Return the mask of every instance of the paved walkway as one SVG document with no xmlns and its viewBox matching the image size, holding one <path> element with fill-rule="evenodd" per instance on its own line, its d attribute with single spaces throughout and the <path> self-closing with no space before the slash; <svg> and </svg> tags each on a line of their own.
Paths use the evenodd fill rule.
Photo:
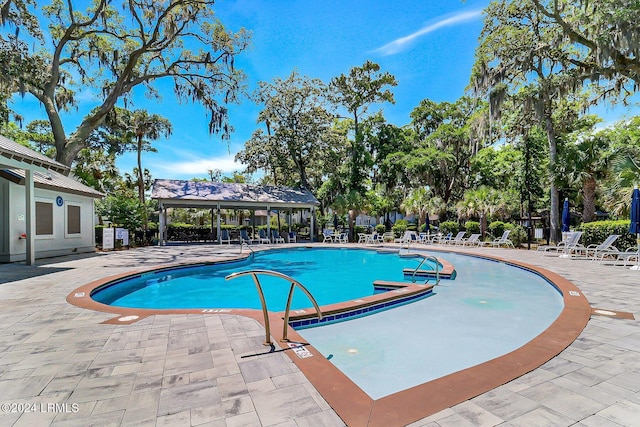
<svg viewBox="0 0 640 427">
<path fill-rule="evenodd" d="M 115 315 L 80 309 L 65 302 L 66 296 L 77 287 L 93 280 L 138 268 L 168 263 L 220 259 L 238 255 L 238 247 L 204 245 L 145 248 L 112 253 L 41 260 L 33 267 L 0 263 L 0 426 L 198 426 L 227 427 L 238 426 L 319 427 L 343 426 L 343 422 L 283 352 L 248 358 L 240 357 L 261 348 L 264 330 L 255 320 L 233 315 L 157 315 L 129 325 L 100 324 Z M 640 321 L 594 315 L 577 341 L 545 365 L 505 385 L 415 423 L 411 426 L 569 426 L 640 426 Z M 482 248 L 465 250 L 478 251 L 537 265 L 559 273 L 577 285 L 595 308 L 631 313 L 640 320 L 640 272 L 586 261 L 546 257 L 532 251 Z"/>
</svg>

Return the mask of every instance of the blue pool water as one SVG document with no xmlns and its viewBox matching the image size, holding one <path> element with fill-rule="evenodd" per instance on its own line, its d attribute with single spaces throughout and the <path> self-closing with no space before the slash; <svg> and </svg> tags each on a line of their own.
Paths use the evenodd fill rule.
<svg viewBox="0 0 640 427">
<path fill-rule="evenodd" d="M 234 272 L 256 269 L 273 270 L 287 275 L 297 280 L 308 289 L 320 306 L 359 298 L 374 294 L 373 282 L 377 280 L 404 281 L 402 268 L 416 268 L 423 258 L 403 258 L 394 253 L 381 253 L 371 250 L 325 248 L 315 249 L 294 248 L 282 250 L 257 252 L 253 261 L 249 261 L 184 268 L 145 274 L 96 291 L 91 295 L 94 300 L 110 305 L 124 307 L 172 309 L 181 308 L 241 308 L 262 309 L 253 278 L 246 276 L 227 281 L 224 277 Z M 269 310 L 282 312 L 285 308 L 290 283 L 282 279 L 265 276 L 259 276 Z M 293 310 L 313 306 L 302 291 L 296 289 L 292 303 Z M 421 269 L 433 269 L 433 263 L 427 261 Z"/>
<path fill-rule="evenodd" d="M 372 398 L 377 399 L 504 355 L 524 345 L 545 330 L 558 316 L 563 308 L 562 296 L 546 279 L 534 273 L 500 262 L 457 254 L 441 253 L 436 255 L 453 264 L 457 272 L 456 280 L 444 280 L 435 288 L 433 296 L 368 316 L 297 331 Z M 225 282 L 224 277 L 233 272 L 260 269 L 274 270 L 293 277 L 307 287 L 321 306 L 373 294 L 373 280 L 403 281 L 402 268 L 416 268 L 422 258 L 402 258 L 395 254 L 380 254 L 370 250 L 322 248 L 315 249 L 297 248 L 256 253 L 255 260 L 150 273 L 97 291 L 92 296 L 95 300 L 116 306 L 150 308 L 261 308 L 255 286 L 249 276 Z M 283 280 L 265 276 L 261 278 L 270 311 L 283 311 L 290 285 Z M 303 293 L 297 289 L 292 308 L 304 308 L 312 306 Z"/>
</svg>

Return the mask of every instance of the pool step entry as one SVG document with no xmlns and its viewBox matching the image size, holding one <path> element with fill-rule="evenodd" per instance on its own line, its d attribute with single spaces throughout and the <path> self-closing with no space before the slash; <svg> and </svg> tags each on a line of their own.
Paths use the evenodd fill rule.
<svg viewBox="0 0 640 427">
<path fill-rule="evenodd" d="M 373 295 L 350 301 L 323 306 L 323 317 L 319 318 L 306 310 L 296 310 L 289 323 L 294 329 L 302 329 L 349 320 L 365 316 L 417 301 L 433 295 L 433 284 L 414 284 L 403 282 L 376 280 L 372 283 L 375 290 L 380 292 Z"/>
<path fill-rule="evenodd" d="M 427 283 L 432 280 L 435 280 L 435 284 L 438 285 L 441 279 L 448 279 L 453 280 L 456 276 L 456 272 L 453 265 L 432 255 L 427 255 L 420 253 L 405 253 L 399 255 L 402 257 L 421 257 L 422 259 L 418 266 L 414 269 L 408 268 L 403 268 L 403 274 L 406 280 L 411 280 L 413 284 L 419 279 L 423 280 Z M 426 260 L 433 261 L 435 267 L 433 270 L 421 269 Z"/>
<path fill-rule="evenodd" d="M 443 279 L 447 279 L 454 280 L 457 274 L 455 270 L 451 272 L 446 272 L 435 270 L 414 269 L 406 268 L 402 270 L 405 277 L 411 279 L 414 283 L 418 278 L 423 279 L 436 279 L 436 281 Z"/>
</svg>

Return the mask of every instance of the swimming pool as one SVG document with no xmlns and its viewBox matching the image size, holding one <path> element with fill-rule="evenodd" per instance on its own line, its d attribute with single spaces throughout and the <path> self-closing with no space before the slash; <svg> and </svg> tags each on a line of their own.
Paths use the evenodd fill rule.
<svg viewBox="0 0 640 427">
<path fill-rule="evenodd" d="M 251 260 L 177 268 L 142 274 L 112 283 L 93 292 L 92 299 L 111 306 L 161 309 L 190 308 L 235 308 L 262 309 L 254 283 L 249 276 L 226 282 L 225 277 L 234 272 L 257 269 L 273 270 L 287 275 L 297 280 L 307 288 L 321 306 L 373 295 L 375 291 L 372 283 L 376 280 L 405 282 L 403 268 L 416 269 L 422 258 L 401 257 L 396 253 L 357 249 L 316 248 L 293 248 L 259 252 Z M 269 311 L 284 311 L 290 284 L 284 280 L 271 277 L 260 277 Z M 292 310 L 310 307 L 311 303 L 302 292 L 296 291 L 292 303 Z M 434 269 L 434 262 L 427 260 L 421 269 Z"/>
<path fill-rule="evenodd" d="M 577 338 L 588 322 L 593 308 L 575 285 L 555 273 L 540 267 L 499 258 L 497 254 L 509 256 L 509 251 L 483 249 L 464 256 L 468 259 L 488 262 L 473 266 L 448 286 L 436 286 L 435 295 L 423 301 L 435 303 L 426 307 L 413 303 L 385 312 L 387 316 L 379 330 L 392 334 L 383 344 L 362 342 L 345 348 L 349 354 L 362 354 L 369 346 L 376 352 L 402 351 L 405 358 L 417 358 L 418 362 L 402 359 L 394 363 L 409 367 L 418 366 L 420 370 L 430 365 L 429 355 L 448 348 L 435 345 L 426 349 L 414 346 L 421 336 L 432 337 L 431 342 L 436 343 L 434 333 L 443 328 L 442 322 L 424 322 L 417 313 L 405 312 L 406 308 L 416 307 L 420 311 L 430 311 L 442 298 L 445 289 L 466 291 L 462 278 L 468 274 L 500 278 L 501 272 L 491 272 L 492 266 L 534 272 L 544 289 L 553 293 L 557 289 L 562 296 L 564 306 L 559 316 L 541 333 L 517 349 L 490 360 L 478 360 L 478 364 L 468 369 L 457 370 L 438 378 L 392 394 L 371 390 L 366 392 L 347 375 L 348 369 L 331 363 L 339 360 L 339 352 L 329 349 L 319 351 L 310 340 L 299 334 L 323 330 L 329 333 L 348 334 L 362 328 L 366 336 L 373 337 L 377 332 L 379 315 L 361 318 L 376 321 L 365 326 L 363 322 L 350 321 L 336 324 L 346 327 L 346 332 L 338 332 L 334 329 L 317 328 L 288 331 L 293 343 L 288 345 L 280 341 L 284 324 L 281 313 L 271 315 L 271 334 L 278 343 L 275 347 L 276 352 L 284 351 L 347 425 L 405 425 L 472 398 L 510 381 L 540 366 L 560 353 Z M 160 263 L 145 272 L 131 271 L 97 279 L 73 290 L 67 297 L 67 302 L 81 308 L 108 313 L 114 316 L 103 322 L 107 324 L 124 325 L 160 315 L 214 315 L 235 323 L 238 316 L 249 317 L 265 325 L 261 311 L 253 309 L 153 309 L 116 307 L 98 303 L 90 297 L 93 293 L 125 278 L 146 275 L 158 270 L 172 270 L 183 267 Z M 224 245 L 205 258 L 206 262 L 226 263 L 225 255 L 238 262 L 237 250 Z M 259 345 L 260 337 L 255 336 L 255 348 L 244 348 L 236 354 L 240 357 L 272 357 Z M 446 260 L 455 255 L 445 248 L 428 247 L 428 254 L 436 254 L 443 263 L 452 267 Z M 481 307 L 501 306 L 498 300 L 480 299 L 474 301 Z M 490 325 L 479 332 L 489 342 L 493 330 Z M 520 316 L 535 319 L 534 312 L 523 311 Z M 500 287 L 489 287 L 490 294 L 500 294 Z M 398 250 L 390 245 L 377 248 L 383 250 Z M 304 346 L 297 351 L 289 347 L 300 343 Z M 382 294 L 361 298 L 367 300 L 387 295 Z M 474 354 L 475 347 L 460 353 Z M 250 265 L 243 261 L 242 270 L 249 269 Z M 314 251 L 327 245 L 313 245 Z M 449 355 L 458 350 L 452 346 Z M 395 344 L 394 334 L 401 343 Z M 258 249 L 275 250 L 266 246 Z M 514 286 L 504 283 L 501 288 Z M 409 285 L 418 288 L 425 288 L 419 285 Z M 467 298 L 474 293 L 467 291 Z"/>
<path fill-rule="evenodd" d="M 556 319 L 563 308 L 562 294 L 544 278 L 525 269 L 477 257 L 450 253 L 438 255 L 455 266 L 457 273 L 456 280 L 443 280 L 431 298 L 420 298 L 388 311 L 382 311 L 319 327 L 299 330 L 299 334 L 310 343 L 372 398 L 377 399 L 503 355 L 520 347 L 542 332 Z M 225 282 L 224 277 L 233 272 L 257 269 L 269 269 L 289 275 L 305 285 L 321 306 L 348 300 L 358 300 L 375 292 L 372 284 L 375 280 L 406 281 L 403 269 L 416 267 L 422 258 L 404 257 L 395 252 L 378 252 L 373 250 L 324 248 L 297 248 L 266 251 L 256 254 L 254 259 L 228 263 L 173 269 L 145 274 L 115 282 L 92 293 L 92 298 L 103 303 L 117 306 L 161 309 L 215 307 L 261 309 L 254 283 L 249 277 Z M 290 283 L 271 277 L 261 277 L 269 310 L 283 311 Z M 296 292 L 292 309 L 311 307 L 310 302 L 302 292 Z M 411 338 L 398 331 L 411 331 Z"/>
</svg>

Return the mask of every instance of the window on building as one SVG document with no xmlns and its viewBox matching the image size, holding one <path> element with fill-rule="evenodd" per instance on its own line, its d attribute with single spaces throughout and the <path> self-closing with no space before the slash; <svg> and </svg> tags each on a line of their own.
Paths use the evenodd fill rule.
<svg viewBox="0 0 640 427">
<path fill-rule="evenodd" d="M 45 202 L 40 202 L 36 201 L 35 205 L 36 209 L 36 235 L 53 235 L 53 203 Z"/>
<path fill-rule="evenodd" d="M 81 234 L 81 223 L 80 206 L 76 205 L 67 205 L 67 234 Z"/>
</svg>

